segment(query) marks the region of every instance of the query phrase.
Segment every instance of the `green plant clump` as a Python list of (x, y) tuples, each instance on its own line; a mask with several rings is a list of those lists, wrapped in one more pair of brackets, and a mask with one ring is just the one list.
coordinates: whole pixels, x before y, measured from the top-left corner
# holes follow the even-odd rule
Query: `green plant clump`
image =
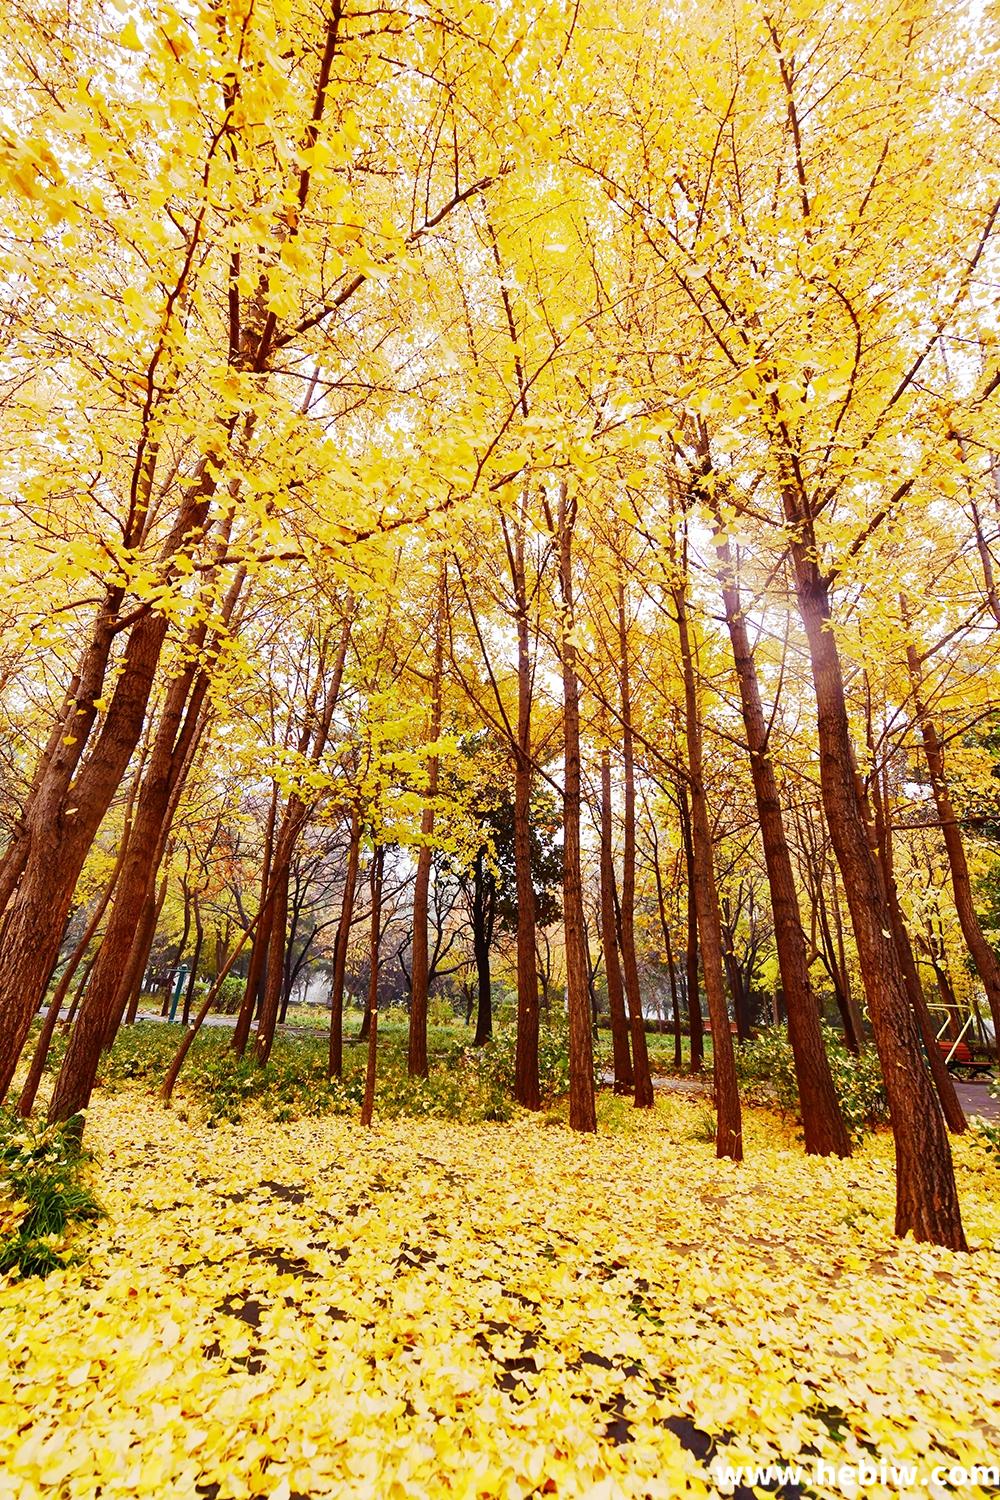
[(19, 1277), (42, 1276), (77, 1259), (74, 1231), (78, 1225), (97, 1220), (102, 1211), (86, 1180), (89, 1157), (80, 1147), (75, 1123), (39, 1128), (6, 1112), (0, 1112), (0, 1273), (13, 1273)]

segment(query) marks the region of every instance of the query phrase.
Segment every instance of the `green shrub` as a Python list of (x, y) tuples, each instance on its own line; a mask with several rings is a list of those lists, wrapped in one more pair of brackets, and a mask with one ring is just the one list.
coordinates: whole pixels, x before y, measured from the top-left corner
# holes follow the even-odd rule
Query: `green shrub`
[(456, 1020), (456, 1013), (451, 1001), (443, 996), (433, 996), (428, 1003), (428, 1022), (431, 1026), (444, 1027), (453, 1025)]
[[(846, 1048), (839, 1033), (824, 1023), (823, 1033), (834, 1085), (847, 1128), (853, 1138), (858, 1139), (868, 1130), (888, 1120), (888, 1105), (877, 1052), (870, 1046), (858, 1058)], [(776, 1104), (781, 1112), (798, 1114), (799, 1096), (791, 1047), (785, 1027), (768, 1027), (753, 1040), (737, 1047), (736, 1064), (742, 1094), (748, 1103)]]
[[(539, 1037), (539, 1082), (543, 1103), (567, 1094), (569, 1084), (568, 1027), (562, 1016), (557, 1023), (541, 1027)], [(472, 1054), (482, 1081), (503, 1094), (510, 1095), (514, 1090), (516, 1055), (516, 1028), (512, 1026), (497, 1026), (489, 1043)], [(594, 1044), (595, 1073), (598, 1077), (611, 1066), (610, 1044), (602, 1039)]]
[(245, 980), (233, 974), (228, 974), (222, 983), (213, 1005), (213, 1009), (217, 1014), (234, 1015), (239, 1011), (243, 1000), (246, 986)]
[(87, 1156), (80, 1148), (73, 1124), (40, 1128), (5, 1113), (0, 1113), (0, 1273), (13, 1272), (21, 1277), (45, 1274), (76, 1259), (72, 1233), (76, 1225), (96, 1220), (102, 1212), (86, 1181)]

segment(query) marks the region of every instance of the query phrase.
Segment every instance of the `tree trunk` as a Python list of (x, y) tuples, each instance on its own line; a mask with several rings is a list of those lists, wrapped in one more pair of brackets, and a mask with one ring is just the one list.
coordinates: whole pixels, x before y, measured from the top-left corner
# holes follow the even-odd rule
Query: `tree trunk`
[(896, 1233), (956, 1249), (966, 1249), (949, 1142), (932, 1084), (922, 1059), (917, 1029), (893, 944), (887, 900), (879, 864), (869, 843), (853, 770), (851, 740), (839, 651), (832, 627), (828, 581), (820, 570), (811, 525), (797, 504), (797, 495), (787, 483), (784, 490), (787, 521), (794, 527), (790, 544), (798, 607), (807, 636), (817, 709), (822, 801), (850, 912), (877, 1048), (885, 1081), (896, 1152)]
[(688, 623), (685, 583), (679, 583), (673, 589), (684, 681), (687, 753), (690, 785), (690, 816), (695, 900), (702, 965), (712, 1031), (713, 1070), (716, 1110), (716, 1156), (741, 1161), (743, 1154), (741, 1112), (723, 971), (723, 951), (711, 832), (703, 776), (701, 734), (693, 653)]
[[(75, 974), (84, 957), (110, 901), (122, 868), (132, 825), (132, 808), (136, 787), (134, 782), (126, 810), (122, 837), (113, 870), (88, 924), (76, 948), (69, 959), (52, 998), (33, 1056), (31, 1065), (18, 1102), (18, 1114), (25, 1119), (31, 1115), (59, 1014)], [(84, 986), (93, 967), (93, 958), (84, 977)]]
[(242, 934), (225, 964), (219, 970), (191, 1024), (185, 1032), (170, 1065), (160, 1090), (160, 1097), (165, 1104), (169, 1105), (173, 1090), (187, 1054), (193, 1042), (218, 996), (224, 982), (239, 956), (247, 940), (252, 937), (259, 920), (259, 912), (248, 929)]
[[(968, 1125), (951, 1076), (939, 1047), (914, 957), (910, 936), (903, 913), (894, 873), (888, 802), (879, 787), (877, 770), (872, 777), (871, 809), (859, 781), (859, 796), (867, 824), (873, 811), (872, 840), (878, 855), (885, 887), (893, 941), (934, 1084), (947, 1126), (952, 1133), (962, 1134)], [(875, 752), (870, 700), (868, 714), (869, 749)]]
[(370, 1127), (373, 1119), (376, 1082), (379, 964), (381, 929), (381, 908), (384, 850), (378, 845), (373, 854), (370, 876), (371, 908), (370, 965), (367, 1016), (369, 1028), (365, 1087), (360, 1122), (362, 1126)]
[[(88, 1106), (102, 1049), (112, 1042), (135, 986), (145, 967), (144, 940), (153, 941), (156, 916), (155, 880), (167, 833), (200, 730), (208, 679), (193, 662), (169, 687), (138, 798), (135, 818), (108, 925), (53, 1092), (49, 1110), (49, 1120), (67, 1120)], [(203, 626), (193, 635), (192, 650), (200, 651), (204, 637)]]
[(650, 1072), (634, 930), (636, 860), (636, 810), (632, 706), (629, 661), (630, 652), (624, 578), (619, 574), (617, 597), (619, 650), (619, 681), (622, 729), (622, 754), (624, 783), (622, 887), (620, 909), (620, 941), (625, 989), (629, 1011), (635, 1091), (633, 1104), (637, 1108), (653, 1108), (654, 1094)]
[(165, 1019), (169, 1013), (172, 992), (175, 980), (173, 971), (179, 970), (190, 932), (192, 895), (186, 873), (181, 880), (183, 899), (183, 918), (182, 933), (176, 948), (172, 968), (167, 970), (167, 976), (161, 992), (161, 1019)]
[(741, 1043), (750, 1041), (751, 1036), (750, 1013), (749, 999), (744, 982), (742, 970), (735, 953), (733, 933), (723, 923), (722, 928), (724, 969), (729, 990), (732, 999), (738, 1039)]
[[(992, 947), (983, 934), (976, 911), (964, 845), (945, 770), (944, 749), (935, 724), (924, 701), (920, 659), (911, 641), (907, 646), (907, 657), (916, 715), (919, 726), (938, 816), (947, 854), (955, 905), (964, 939), (986, 993), (993, 1022), (995, 1047), (1000, 1049), (1000, 963)], [(905, 620), (906, 612), (905, 601), (901, 601)]]
[(850, 971), (847, 960), (843, 917), (839, 894), (836, 864), (831, 871), (831, 905), (836, 939), (837, 969), (844, 1002), (844, 1014), (849, 1022), (850, 1038), (848, 1044), (859, 1055), (866, 1045), (863, 1022), (859, 1005), (853, 994)]
[[(169, 872), (164, 872), (158, 892), (150, 890), (140, 926), (128, 962), (120, 994), (125, 1000), (125, 1021), (134, 1025), (142, 992), (142, 982), (146, 973), (160, 915), (164, 904), (169, 882)], [(104, 1049), (110, 1050), (118, 1031), (116, 1026), (105, 1038)]]
[(328, 1077), (333, 1078), (343, 1076), (343, 1034), (344, 984), (360, 856), (361, 820), (356, 806), (352, 806), (347, 866), (341, 904), (341, 909), (335, 941), (333, 971), (331, 989), (331, 1017), (328, 1066)]
[[(422, 810), (421, 837), (414, 888), (411, 975), (411, 999), (408, 1034), (408, 1074), (414, 1077), (428, 1077), (427, 1040), (428, 979), (429, 975), (428, 930), (428, 903), (433, 851), (432, 842), (439, 777), (439, 757), (435, 751), (427, 759), (427, 800)], [(443, 658), (445, 625), (446, 569), (442, 563), (437, 592), (431, 688), (429, 739), (433, 745), (440, 739), (442, 718)]]
[(516, 954), (517, 972), (517, 1015), (515, 1073), (515, 1099), (524, 1107), (534, 1111), (541, 1108), (539, 1076), (539, 999), (536, 963), (535, 903), (531, 859), (531, 727), (532, 685), (525, 561), (525, 528), (522, 517), (514, 538), (512, 573), (516, 604), (517, 654), (517, 740), (514, 756), (514, 820), (513, 835), (517, 908)]
[(612, 830), (610, 752), (604, 748), (601, 752), (600, 886), (601, 937), (603, 945), (613, 1051), (614, 1092), (620, 1094), (632, 1092), (635, 1082), (632, 1066), (623, 984), (619, 961), (616, 932)]
[(698, 1075), (704, 1067), (704, 1031), (699, 988), (699, 955), (695, 863), (687, 789), (682, 785), (678, 785), (678, 803), (684, 847), (687, 894), (686, 982), (690, 1051), (690, 1071)]
[(272, 884), (272, 866), (274, 854), (279, 790), (277, 783), (273, 781), (262, 856), (258, 908), (259, 916), (251, 949), (246, 982), (231, 1042), (232, 1048), (241, 1059), (245, 1054), (252, 1027), (259, 983), (265, 967), (271, 924), (271, 907), (266, 895)]
[(495, 904), (495, 893), (493, 877), (485, 862), (485, 851), (481, 848), (476, 855), (473, 878), (472, 922), (474, 956), (477, 980), (477, 1021), (473, 1044), (478, 1047), (486, 1044), (493, 1035), (490, 955)]
[(476, 1027), (472, 1044), (477, 1047), (484, 1046), (491, 1038), (493, 1033), (490, 954), (488, 944), (479, 938), (474, 944), (474, 952), (477, 978), (476, 995)]
[[(0, 1098), (6, 1094), (34, 1014), (39, 1005), (56, 957), (76, 883), (94, 838), (138, 743), (168, 626), (167, 616), (148, 611), (133, 625), (103, 724), (95, 737), (91, 733), (98, 715), (95, 705), (103, 689), (123, 592), (114, 588), (104, 602), (82, 660), (76, 698), (68, 708), (57, 747), (34, 782), (31, 801), (24, 820), (24, 837), (14, 853), (20, 881), (7, 909), (0, 965)], [(216, 486), (216, 465), (207, 459), (200, 465), (160, 555), (165, 562), (175, 555), (193, 532), (202, 530)], [(85, 762), (82, 752), (93, 741)], [(227, 442), (236, 418), (225, 432)]]
[(823, 1040), (818, 1005), (811, 989), (805, 939), (801, 924), (794, 874), (760, 693), (759, 682), (729, 545), (721, 531), (721, 521), (716, 515), (716, 545), (725, 612), (737, 676), (753, 787), (766, 867), (782, 991), (788, 1019), (788, 1033), (794, 1059), (806, 1153), (846, 1157), (850, 1152), (850, 1141), (838, 1101)]
[(281, 997), (287, 929), (290, 860), (281, 859), (274, 874), (274, 888), (271, 903), (271, 927), (265, 975), (263, 1004), (257, 1026), (255, 1054), (258, 1065), (262, 1067), (267, 1064), (272, 1049)]
[(189, 1023), (191, 1007), (194, 995), (204, 935), (204, 931), (200, 908), (199, 892), (195, 891), (193, 895), (193, 904), (195, 920), (195, 945), (192, 957), (191, 968), (185, 989), (182, 1017), (182, 1023), (186, 1028)]
[(563, 894), (569, 1031), (570, 1125), (574, 1130), (596, 1132), (596, 1112), (593, 1069), (593, 1048), (588, 1001), (585, 920), (582, 886), (580, 834), (581, 783), (579, 686), (576, 668), (576, 649), (572, 634), (574, 622), (573, 601), (572, 542), (575, 507), (564, 481), (560, 487), (558, 526), (561, 602), (563, 614), (560, 648), (564, 703), (564, 803)]

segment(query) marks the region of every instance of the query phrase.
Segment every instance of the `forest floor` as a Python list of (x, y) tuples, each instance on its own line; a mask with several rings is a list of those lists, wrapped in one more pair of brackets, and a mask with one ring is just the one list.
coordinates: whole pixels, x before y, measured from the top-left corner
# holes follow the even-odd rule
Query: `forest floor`
[[(0, 1444), (2, 1500), (234, 1497), (556, 1497), (703, 1496), (733, 1491), (722, 1465), (801, 1464), (802, 1472), (768, 1488), (789, 1496), (987, 1495), (989, 1486), (936, 1484), (931, 1472), (1000, 1459), (1000, 1212), (995, 1161), (972, 1139), (955, 1145), (970, 1256), (893, 1240), (891, 1144), (882, 1132), (846, 1163), (808, 1159), (776, 1116), (748, 1110), (744, 1165), (716, 1161), (693, 1103), (661, 1096), (651, 1117), (603, 1093), (598, 1137), (575, 1137), (552, 1115), (490, 1125), (399, 1118), (366, 1132), (342, 1116), (280, 1123), (250, 1114), (235, 1126), (165, 1111), (134, 1087), (95, 1098), (86, 1132), (106, 1217), (87, 1233), (82, 1261), (41, 1280), (0, 1283)], [(914, 1465), (913, 1486), (865, 1481), (865, 1465)]]

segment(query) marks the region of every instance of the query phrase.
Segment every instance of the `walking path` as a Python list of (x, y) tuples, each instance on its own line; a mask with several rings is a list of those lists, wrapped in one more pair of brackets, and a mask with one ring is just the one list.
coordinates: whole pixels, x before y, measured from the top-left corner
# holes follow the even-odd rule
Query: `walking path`
[(989, 1090), (988, 1083), (981, 1080), (971, 1082), (957, 1077), (955, 1081), (956, 1092), (967, 1116), (975, 1115), (993, 1122), (1000, 1122), (1000, 1101)]

